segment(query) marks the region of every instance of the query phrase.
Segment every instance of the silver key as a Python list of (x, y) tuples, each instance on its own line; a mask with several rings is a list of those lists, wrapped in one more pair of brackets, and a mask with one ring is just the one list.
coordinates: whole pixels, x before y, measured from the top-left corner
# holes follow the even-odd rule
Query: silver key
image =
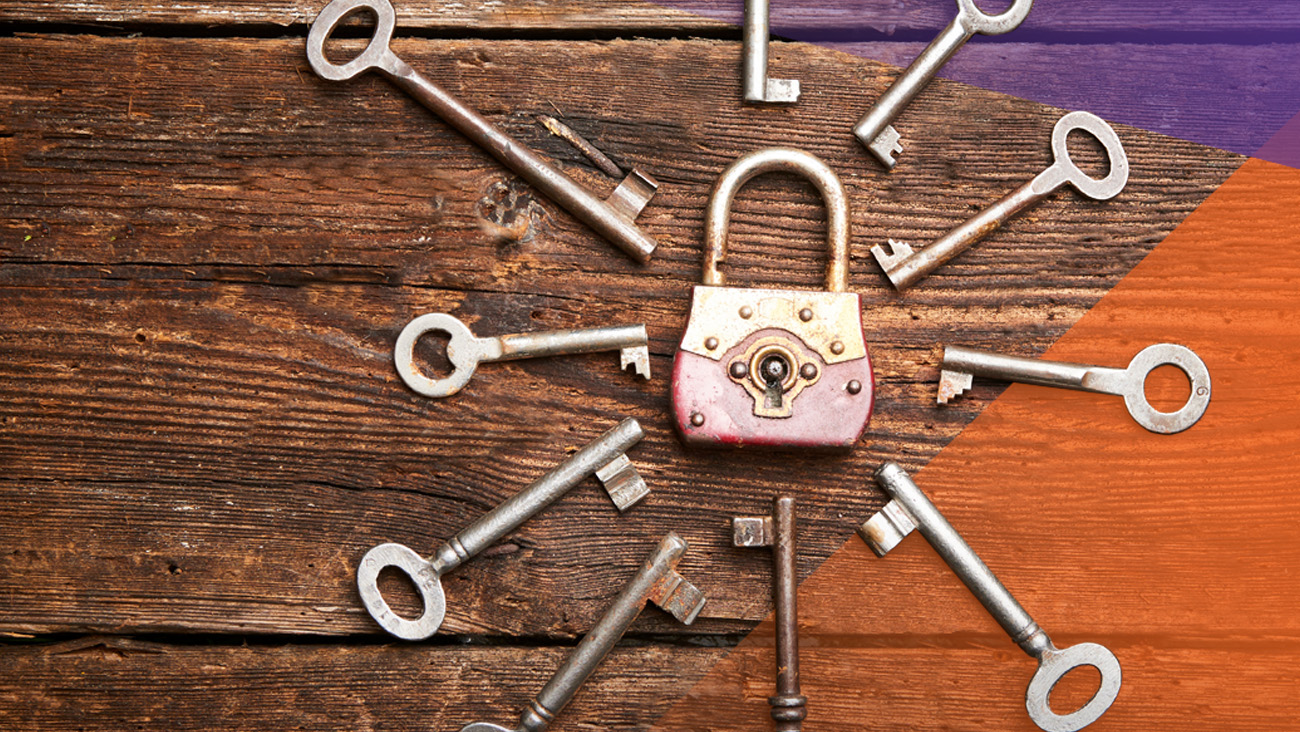
[[(702, 610), (706, 599), (701, 591), (682, 577), (675, 568), (688, 548), (687, 543), (673, 532), (669, 532), (647, 559), (640, 570), (525, 710), (513, 732), (542, 732), (571, 700), (581, 686), (614, 647), (648, 602), (654, 602), (684, 624), (690, 625)], [(462, 732), (512, 732), (509, 728), (486, 722), (474, 722), (462, 728)]]
[(744, 58), (743, 73), (744, 101), (750, 103), (786, 104), (797, 102), (800, 94), (800, 84), (798, 80), (767, 79), (769, 31), (769, 0), (745, 0), (743, 35), (742, 41)]
[(1007, 10), (995, 16), (986, 15), (976, 5), (974, 0), (957, 0), (958, 15), (917, 58), (855, 126), (854, 134), (886, 168), (892, 170), (895, 164), (894, 154), (903, 152), (898, 133), (890, 124), (932, 79), (940, 68), (975, 34), (998, 35), (1006, 33), (1017, 28), (1031, 10), (1033, 0), (1015, 0)]
[[(882, 557), (916, 528), (1012, 639), (1029, 655), (1038, 660), (1039, 666), (1026, 691), (1026, 709), (1033, 722), (1046, 732), (1075, 732), (1096, 721), (1113, 703), (1119, 692), (1122, 676), (1119, 662), (1110, 650), (1100, 644), (1084, 643), (1059, 649), (1029, 615), (901, 467), (889, 461), (875, 471), (876, 481), (891, 498), (890, 502), (859, 528), (858, 533), (877, 555)], [(1084, 665), (1093, 666), (1101, 673), (1099, 690), (1083, 707), (1069, 714), (1056, 714), (1049, 705), (1050, 691), (1067, 672)]]
[[(973, 376), (1122, 396), (1130, 414), (1143, 427), (1158, 434), (1174, 434), (1187, 429), (1197, 422), (1205, 412), (1211, 397), (1210, 375), (1203, 361), (1191, 350), (1181, 345), (1162, 343), (1149, 346), (1137, 354), (1125, 369), (1120, 369), (1009, 356), (959, 347), (946, 347), (942, 359), (937, 404), (945, 404), (971, 387)], [(1145, 393), (1145, 380), (1152, 371), (1163, 365), (1175, 365), (1189, 378), (1191, 388), (1188, 400), (1182, 408), (1172, 413), (1160, 412), (1150, 405)]]
[[(321, 11), (311, 27), (307, 41), (307, 54), (311, 67), (320, 77), (334, 81), (346, 80), (370, 70), (378, 71), (433, 112), (603, 237), (615, 244), (640, 263), (646, 263), (657, 246), (656, 242), (637, 227), (633, 221), (654, 194), (659, 184), (648, 175), (634, 169), (604, 201), (546, 162), (527, 147), (515, 140), (470, 108), (414, 70), (391, 51), (389, 44), (395, 25), (395, 12), (389, 0), (334, 0)], [(324, 54), (324, 44), (343, 18), (363, 10), (369, 10), (375, 14), (375, 32), (366, 49), (354, 59), (342, 65), (331, 63)]]
[[(1039, 203), (1067, 183), (1086, 196), (1098, 200), (1107, 200), (1117, 195), (1125, 187), (1129, 173), (1129, 165), (1124, 149), (1113, 129), (1104, 121), (1091, 113), (1076, 111), (1065, 115), (1056, 123), (1052, 135), (1053, 164), (1031, 180), (919, 252), (915, 252), (908, 244), (889, 239), (889, 252), (879, 245), (873, 246), (871, 251), (893, 285), (899, 292), (907, 289), (945, 263), (1002, 226), (1007, 220), (1028, 208)], [(1109, 162), (1109, 173), (1101, 180), (1091, 178), (1076, 166), (1070, 157), (1067, 144), (1068, 134), (1075, 130), (1083, 130), (1097, 138), (1106, 150)]]
[[(444, 397), (457, 393), (472, 377), (479, 363), (515, 360), (556, 355), (619, 350), (621, 357), (621, 368), (632, 366), (634, 371), (646, 379), (650, 378), (648, 336), (644, 325), (614, 326), (586, 329), (549, 331), (478, 338), (457, 318), (443, 313), (434, 313), (421, 316), (408, 323), (399, 335), (394, 352), (394, 359), (399, 375), (412, 390), (429, 397)], [(444, 332), (450, 337), (446, 352), (454, 370), (446, 378), (434, 379), (424, 375), (414, 363), (414, 347), (419, 338), (430, 332)]]
[[(649, 494), (649, 489), (625, 453), (643, 437), (644, 433), (636, 419), (628, 418), (539, 479), (478, 519), (440, 547), (427, 560), (403, 544), (387, 543), (373, 547), (362, 558), (357, 571), (358, 590), (368, 612), (384, 630), (404, 640), (421, 640), (433, 635), (444, 621), (446, 607), (441, 578), (507, 535), (527, 520), (563, 496), (590, 475), (597, 475), (620, 512), (625, 511)], [(425, 609), (419, 618), (411, 621), (394, 613), (383, 597), (376, 582), (380, 572), (388, 567), (394, 567), (407, 575), (420, 594)]]

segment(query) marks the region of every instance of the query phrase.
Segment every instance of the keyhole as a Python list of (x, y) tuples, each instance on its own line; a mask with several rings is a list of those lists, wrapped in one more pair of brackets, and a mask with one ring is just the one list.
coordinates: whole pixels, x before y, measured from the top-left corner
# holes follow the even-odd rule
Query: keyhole
[(1059, 715), (1069, 714), (1082, 708), (1094, 697), (1101, 687), (1101, 673), (1096, 667), (1085, 664), (1072, 669), (1059, 679), (1048, 693), (1048, 704), (1053, 712)]
[(1156, 410), (1167, 413), (1175, 412), (1186, 404), (1191, 394), (1191, 384), (1186, 374), (1175, 365), (1166, 364), (1156, 368), (1147, 375), (1143, 387), (1147, 401)]
[(408, 620), (417, 620), (425, 610), (420, 593), (408, 574), (391, 565), (381, 570), (376, 580), (376, 585), (384, 599), (395, 614)]
[(790, 372), (791, 366), (785, 358), (779, 355), (773, 354), (763, 359), (759, 367), (759, 375), (766, 386), (765, 391), (765, 403), (768, 408), (779, 408), (783, 406), (783, 384)]

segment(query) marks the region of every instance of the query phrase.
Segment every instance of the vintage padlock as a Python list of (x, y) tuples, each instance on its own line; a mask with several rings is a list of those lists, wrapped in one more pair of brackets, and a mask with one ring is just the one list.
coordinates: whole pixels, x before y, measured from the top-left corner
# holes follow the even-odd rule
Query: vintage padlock
[[(723, 172), (715, 185), (706, 215), (703, 284), (695, 287), (688, 325), (675, 359), (671, 390), (674, 421), (685, 443), (693, 446), (849, 449), (854, 445), (869, 420), (873, 403), (873, 375), (864, 336), (859, 295), (847, 291), (850, 228), (847, 197), (835, 173), (824, 162), (807, 152), (786, 148), (767, 148), (742, 156)], [(826, 292), (726, 287), (718, 266), (725, 258), (730, 208), (737, 190), (752, 177), (771, 171), (795, 172), (809, 178), (820, 191), (827, 207), (829, 251)]]

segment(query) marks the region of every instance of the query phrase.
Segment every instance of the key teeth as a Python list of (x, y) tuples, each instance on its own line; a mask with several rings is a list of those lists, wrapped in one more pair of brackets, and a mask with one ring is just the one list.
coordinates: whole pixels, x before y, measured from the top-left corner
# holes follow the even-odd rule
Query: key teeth
[(871, 251), (881, 268), (888, 272), (895, 268), (901, 262), (913, 256), (914, 250), (910, 245), (904, 242), (889, 239), (887, 242), (889, 249), (888, 253), (882, 245), (873, 245)]
[(869, 151), (887, 168), (891, 170), (896, 166), (895, 154), (900, 154), (903, 150), (900, 140), (900, 136), (896, 129), (889, 125), (868, 144)]
[(694, 622), (705, 606), (707, 599), (703, 592), (676, 572), (672, 573), (663, 579), (665, 588), (656, 602), (662, 609), (674, 616), (677, 620), (685, 625), (690, 625)]
[(936, 403), (944, 406), (971, 388), (974, 379), (971, 374), (950, 370), (941, 370)]
[(878, 557), (883, 557), (916, 528), (916, 523), (908, 513), (895, 501), (891, 501), (858, 528), (857, 533)]
[(658, 184), (654, 178), (640, 169), (633, 168), (605, 201), (630, 220), (635, 220), (657, 192)]
[(651, 377), (651, 370), (648, 350), (648, 346), (640, 346), (632, 348), (625, 348), (620, 351), (621, 359), (621, 369), (626, 370), (630, 364), (633, 367), (634, 372), (648, 381)]
[(596, 471), (596, 476), (601, 482), (619, 512), (623, 512), (636, 504), (649, 494), (650, 490), (632, 462), (625, 454), (620, 454), (617, 458)]

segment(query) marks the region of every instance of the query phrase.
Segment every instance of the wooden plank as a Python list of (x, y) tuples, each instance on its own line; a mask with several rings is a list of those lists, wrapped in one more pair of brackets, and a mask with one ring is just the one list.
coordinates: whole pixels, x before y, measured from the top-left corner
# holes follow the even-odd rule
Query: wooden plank
[[(903, 299), (888, 291), (865, 246), (891, 236), (922, 243), (1036, 172), (1049, 159), (1046, 140), (1059, 111), (945, 82), (915, 106), (917, 118), (966, 132), (919, 141), (913, 157), (888, 178), (874, 168), (848, 133), (865, 78), (883, 84), (886, 67), (823, 49), (778, 47), (778, 59), (821, 69), (823, 101), (775, 113), (738, 109), (730, 80), (693, 78), (688, 69), (723, 67), (733, 49), (706, 41), (577, 43), (404, 41), (400, 53), (454, 81), (453, 89), (590, 182), (599, 178), (531, 121), (558, 99), (570, 122), (622, 161), (643, 164), (665, 183), (644, 222), (664, 243), (649, 267), (639, 267), (519, 185), (478, 151), (379, 80), (331, 86), (305, 72), (299, 44), (288, 41), (19, 38), (0, 44), (0, 57), (28, 74), (8, 85), (0, 214), (9, 235), (0, 242), (0, 457), (0, 520), (12, 546), (0, 559), (0, 591), (10, 598), (0, 629), (7, 633), (184, 631), (347, 635), (377, 633), (352, 589), (355, 561), (371, 544), (394, 539), (426, 551), (627, 414), (641, 418), (651, 436), (633, 452), (656, 493), (622, 519), (590, 484), (448, 581), (450, 612), (443, 632), (575, 637), (588, 627), (663, 532), (678, 529), (695, 547), (685, 569), (711, 596), (702, 632), (740, 630), (767, 613), (767, 558), (728, 547), (730, 515), (761, 511), (776, 490), (796, 490), (805, 506), (803, 572), (831, 553), (880, 498), (863, 483), (882, 457), (925, 461), (959, 432), (978, 410), (968, 402), (943, 411), (932, 407), (937, 345), (959, 331), (970, 341), (1044, 350), (1241, 162), (1234, 156), (1133, 129), (1121, 130), (1134, 168), (1129, 188), (1109, 205), (1064, 194), (1011, 224)], [(841, 171), (854, 204), (853, 286), (861, 292), (878, 382), (877, 411), (862, 448), (848, 457), (687, 453), (667, 423), (667, 376), (698, 273), (702, 211), (715, 176), (739, 153), (772, 143), (808, 147)], [(484, 334), (646, 320), (656, 378), (647, 384), (617, 372), (610, 354), (489, 366), (455, 399), (433, 402), (408, 392), (390, 367), (392, 340), (410, 317), (429, 311), (453, 312)], [(740, 281), (818, 286), (823, 214), (810, 186), (777, 176), (752, 182), (737, 203), (730, 267)], [(485, 222), (523, 218), (525, 234), (503, 242)], [(638, 78), (625, 95), (608, 97), (608, 79), (590, 69)], [(514, 197), (490, 212), (483, 204), (504, 187)], [(656, 631), (683, 632), (660, 619)]]
[[(807, 728), (823, 730), (884, 730), (889, 732), (996, 729), (1020, 732), (1038, 731), (1025, 712), (1024, 694), (1036, 664), (1002, 636), (968, 635), (895, 636), (859, 641), (810, 634), (802, 639), (801, 663), (803, 693), (808, 697)], [(1108, 644), (1124, 665), (1123, 687), (1113, 707), (1089, 729), (1104, 730), (1160, 729), (1173, 731), (1287, 729), (1294, 727), (1294, 695), (1290, 693), (1300, 678), (1291, 661), (1300, 646), (1298, 639), (1252, 638), (1213, 642), (1163, 638), (1156, 648), (1143, 639), (1105, 636), (1087, 638)], [(745, 643), (719, 662), (695, 688), (651, 728), (657, 730), (699, 729), (720, 732), (751, 730), (769, 723), (767, 698), (773, 689), (773, 650)], [(1052, 693), (1053, 707), (1064, 713), (1082, 706), (1096, 689), (1096, 674), (1079, 671), (1068, 674)]]
[[(734, 33), (742, 18), (741, 4), (719, 0), (678, 0), (656, 3), (639, 0), (598, 0), (594, 2), (454, 2), (413, 3), (397, 1), (399, 27), (462, 33), (538, 31), (637, 31)], [(1038, 3), (1017, 33), (1021, 36), (1060, 33), (1150, 41), (1151, 33), (1208, 35), (1222, 39), (1253, 31), (1280, 35), (1300, 28), (1300, 19), (1289, 4), (1262, 0), (1225, 5), (1206, 2), (1184, 3), (1175, 14), (1164, 2), (1119, 2)], [(304, 26), (312, 22), (326, 2), (296, 2), (292, 0), (168, 3), (158, 2), (130, 3), (119, 0), (80, 0), (63, 3), (43, 3), (36, 0), (15, 0), (0, 8), (0, 22), (31, 24), (83, 24), (89, 26), (128, 27), (144, 25), (190, 26), (207, 30), (245, 25)], [(858, 0), (850, 4), (806, 3), (773, 4), (773, 28), (799, 36), (820, 35), (843, 41), (937, 32), (955, 16), (955, 4), (920, 0)]]
[[(8, 672), (0, 677), (0, 712), (13, 730), (157, 729), (457, 729), (474, 720), (510, 725), (570, 649), (393, 644), (383, 645), (190, 646), (94, 638), (67, 643), (0, 647)], [(969, 730), (994, 728), (1033, 732), (1023, 707), (1023, 692), (1034, 663), (998, 638), (929, 636), (819, 645), (815, 637), (804, 637), (803, 678), (809, 701), (808, 727), (833, 730)], [(766, 699), (772, 687), (772, 649), (747, 644), (736, 650), (679, 646), (626, 646), (618, 648), (550, 727), (556, 732), (600, 728), (731, 731), (756, 729), (769, 724)], [(1289, 729), (1291, 718), (1278, 713), (1278, 700), (1288, 698), (1300, 678), (1285, 662), (1297, 652), (1296, 640), (1262, 643), (1231, 642), (1153, 649), (1138, 640), (1115, 642), (1107, 637), (1126, 664), (1124, 691), (1096, 729), (1229, 730)], [(1057, 691), (1062, 704), (1087, 695), (1086, 682), (1067, 679)], [(718, 661), (717, 671), (693, 690), (691, 685)]]
[[(432, 646), (421, 644), (360, 645), (190, 646), (109, 638), (54, 644), (0, 647), (8, 671), (0, 682), (0, 715), (10, 730), (161, 729), (456, 730), (476, 720), (512, 726), (533, 695), (539, 691), (571, 649), (557, 648)], [(689, 688), (694, 679), (724, 654), (724, 650), (663, 646), (624, 646), (615, 650), (550, 728), (556, 732), (594, 728), (644, 729)]]

